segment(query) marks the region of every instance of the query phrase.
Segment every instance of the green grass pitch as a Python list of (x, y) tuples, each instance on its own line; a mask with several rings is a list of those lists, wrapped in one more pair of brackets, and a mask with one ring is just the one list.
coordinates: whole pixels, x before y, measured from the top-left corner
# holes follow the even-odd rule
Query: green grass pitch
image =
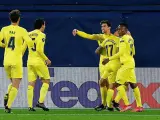
[(13, 112), (12, 114), (4, 113), (4, 109), (0, 109), (0, 120), (160, 120), (160, 110), (150, 110), (148, 109), (143, 112), (137, 113), (129, 112), (131, 111), (121, 113), (119, 112), (109, 112), (106, 110), (98, 112), (92, 109), (52, 109), (48, 112), (42, 111), (41, 109), (37, 109), (37, 111), (35, 112), (30, 112), (26, 109), (13, 109), (12, 112)]

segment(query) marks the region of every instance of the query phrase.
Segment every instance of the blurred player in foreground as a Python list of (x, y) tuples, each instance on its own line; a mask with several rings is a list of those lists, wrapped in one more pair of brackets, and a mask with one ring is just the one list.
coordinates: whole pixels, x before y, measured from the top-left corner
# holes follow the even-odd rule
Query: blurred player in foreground
[(4, 41), (5, 47), (4, 60), (3, 65), (4, 63), (4, 68), (8, 77), (11, 81), (11, 84), (9, 84), (7, 93), (4, 98), (4, 100), (5, 112), (10, 113), (11, 113), (11, 107), (17, 95), (19, 87), (19, 85), (21, 81), (23, 73), (23, 67), (22, 56), (23, 58), (22, 47), (24, 40), (29, 47), (29, 48), (33, 47), (33, 44), (31, 39), (29, 36), (27, 30), (19, 26), (20, 18), (20, 11), (18, 10), (12, 10), (9, 14), (10, 22), (11, 20), (11, 25), (3, 27), (1, 31), (0, 39), (1, 43), (3, 39)]
[[(28, 86), (28, 90), (27, 94), (28, 98), (28, 110), (31, 111), (35, 111), (35, 109), (33, 107), (33, 101), (34, 89), (37, 77), (37, 76), (40, 77), (43, 83), (40, 91), (40, 95), (39, 100), (36, 106), (37, 107), (41, 108), (45, 111), (49, 111), (49, 109), (44, 105), (44, 101), (48, 91), (50, 80), (49, 70), (47, 66), (51, 65), (51, 61), (48, 58), (44, 53), (44, 48), (46, 37), (47, 36), (43, 33), (45, 29), (45, 21), (42, 19), (37, 19), (34, 24), (34, 29), (36, 30), (31, 31), (29, 34), (34, 44), (34, 46), (33, 48), (29, 48), (29, 52), (27, 64), (28, 74), (28, 82), (29, 80)], [(27, 46), (24, 43), (24, 50), (22, 51), (25, 51)]]
[(109, 61), (114, 60), (118, 58), (120, 59), (121, 65), (121, 66), (117, 73), (116, 80), (117, 85), (117, 89), (120, 95), (126, 102), (125, 103), (125, 107), (120, 111), (122, 112), (126, 111), (130, 109), (131, 109), (131, 105), (129, 103), (128, 98), (126, 94), (125, 90), (123, 86), (126, 83), (130, 84), (130, 85), (133, 90), (134, 96), (136, 100), (137, 106), (133, 111), (134, 112), (139, 112), (143, 111), (143, 109), (141, 101), (141, 97), (139, 89), (136, 83), (135, 68), (135, 62), (133, 57), (135, 54), (134, 40), (133, 39), (130, 35), (127, 35), (128, 28), (127, 24), (123, 23), (121, 23), (118, 27), (118, 33), (121, 38), (120, 40), (119, 47), (119, 52), (116, 54), (110, 57), (108, 58), (110, 59), (106, 59), (106, 61), (109, 60)]

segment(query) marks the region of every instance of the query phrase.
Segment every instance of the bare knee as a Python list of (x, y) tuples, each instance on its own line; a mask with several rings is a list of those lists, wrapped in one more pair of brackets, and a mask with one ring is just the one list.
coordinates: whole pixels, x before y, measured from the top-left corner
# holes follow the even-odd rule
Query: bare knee
[(35, 84), (35, 81), (31, 82), (30, 83), (29, 81), (28, 86), (32, 86), (34, 89)]
[(45, 83), (49, 84), (50, 83), (50, 79), (42, 79), (42, 82)]
[(108, 80), (106, 79), (101, 78), (99, 82), (100, 87), (107, 87), (108, 89)]
[(12, 78), (10, 78), (11, 83), (12, 82)]
[(137, 85), (136, 83), (129, 83), (131, 88), (134, 89), (138, 86)]
[(21, 78), (12, 78), (12, 87), (14, 87), (18, 89), (19, 89), (20, 81), (21, 83)]
[(106, 80), (106, 84), (105, 85), (108, 89), (109, 87), (109, 83), (107, 78)]
[(127, 82), (125, 83), (123, 84), (125, 85), (123, 85), (125, 89), (125, 91), (128, 91), (129, 89), (129, 83)]
[(115, 83), (111, 83), (110, 85), (109, 83), (109, 89), (110, 89), (114, 90), (116, 86), (116, 84)]

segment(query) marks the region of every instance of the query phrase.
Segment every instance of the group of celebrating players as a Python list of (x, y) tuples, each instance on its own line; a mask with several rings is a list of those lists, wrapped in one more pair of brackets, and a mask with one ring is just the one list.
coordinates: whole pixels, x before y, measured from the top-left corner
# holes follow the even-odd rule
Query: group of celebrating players
[[(137, 106), (133, 111), (135, 112), (139, 112), (143, 111), (140, 92), (138, 87), (136, 83), (135, 68), (135, 62), (133, 57), (135, 54), (134, 41), (128, 30), (128, 26), (124, 23), (120, 23), (115, 34), (111, 34), (111, 24), (108, 20), (104, 20), (100, 22), (101, 28), (103, 34), (93, 34), (91, 35), (76, 29), (72, 32), (74, 36), (78, 35), (84, 38), (92, 40), (97, 40), (99, 45), (95, 52), (100, 55), (99, 69), (100, 73), (100, 78), (99, 82), (102, 102), (100, 105), (95, 108), (95, 110), (100, 111), (106, 109), (110, 111), (114, 111), (114, 108), (119, 111), (123, 112), (132, 109), (128, 99), (126, 92), (129, 84), (133, 91)], [(4, 97), (4, 102), (5, 112), (11, 113), (11, 107), (17, 95), (20, 83), (23, 76), (23, 61), (22, 59), (27, 47), (29, 52), (27, 64), (28, 74), (28, 88), (27, 92), (28, 104), (29, 111), (36, 111), (33, 106), (34, 87), (36, 82), (37, 76), (40, 77), (43, 83), (40, 92), (40, 96), (38, 101), (36, 107), (42, 108), (45, 112), (50, 110), (44, 105), (44, 101), (49, 87), (50, 78), (49, 71), (47, 66), (51, 66), (51, 62), (48, 58), (44, 53), (44, 49), (45, 41), (46, 37), (44, 33), (45, 27), (45, 22), (43, 19), (39, 19), (35, 20), (34, 26), (34, 30), (28, 33), (27, 30), (19, 26), (20, 18), (20, 10), (12, 10), (9, 14), (11, 25), (3, 27), (0, 33), (0, 47), (5, 48), (4, 59), (3, 65), (7, 75), (11, 82), (8, 86), (8, 90)], [(119, 103), (120, 99), (124, 100), (125, 106), (120, 110)], [(115, 88), (118, 91), (116, 96), (113, 100), (114, 90)]]
[[(133, 89), (133, 93), (136, 101), (137, 107), (132, 110), (134, 112), (141, 112), (144, 110), (142, 106), (141, 99), (140, 91), (138, 87), (136, 82), (135, 67), (135, 62), (134, 57), (135, 53), (134, 40), (128, 30), (128, 25), (125, 23), (120, 23), (114, 35), (111, 32), (111, 24), (108, 20), (104, 20), (100, 22), (101, 28), (103, 34), (88, 34), (84, 32), (80, 31), (76, 29), (73, 30), (72, 33), (75, 37), (77, 35), (84, 38), (92, 40), (96, 40), (100, 46), (96, 49), (95, 53), (100, 55), (99, 69), (100, 75), (99, 85), (100, 85), (101, 100), (102, 100), (100, 105), (95, 108), (95, 110), (99, 111), (107, 109), (109, 111), (114, 111), (114, 108), (119, 111), (122, 112), (127, 111), (132, 109), (132, 108), (129, 102), (126, 92), (128, 89), (128, 84)], [(122, 99), (124, 102), (124, 107), (122, 108), (119, 107), (119, 101)], [(116, 97), (113, 99), (114, 92), (115, 88), (118, 91)]]
[(34, 26), (34, 30), (28, 33), (25, 29), (19, 26), (20, 18), (20, 11), (18, 10), (12, 10), (9, 14), (10, 22), (11, 20), (11, 25), (3, 27), (0, 33), (0, 46), (4, 48), (5, 48), (4, 59), (3, 63), (7, 76), (10, 80), (12, 82), (8, 85), (8, 89), (7, 92), (4, 97), (4, 102), (5, 112), (10, 113), (11, 113), (11, 107), (17, 95), (20, 83), (23, 76), (23, 63), (22, 59), (27, 47), (29, 52), (27, 64), (28, 74), (28, 91), (27, 89), (28, 105), (29, 111), (35, 111), (33, 104), (34, 88), (37, 77), (38, 75), (41, 79), (43, 84), (40, 90), (40, 96), (38, 101), (36, 105), (36, 107), (42, 108), (45, 112), (50, 110), (44, 105), (44, 101), (47, 93), (48, 91), (50, 79), (49, 71), (47, 66), (51, 65), (51, 61), (48, 58), (44, 53), (44, 49), (45, 41), (46, 37), (44, 33), (43, 33), (45, 29), (45, 22), (43, 19), (39, 19), (35, 20)]

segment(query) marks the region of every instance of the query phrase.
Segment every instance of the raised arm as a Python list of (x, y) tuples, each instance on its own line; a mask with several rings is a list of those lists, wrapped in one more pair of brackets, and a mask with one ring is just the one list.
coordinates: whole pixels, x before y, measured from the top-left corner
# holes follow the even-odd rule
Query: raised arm
[(104, 39), (102, 34), (89, 34), (82, 31), (80, 31), (76, 29), (75, 28), (72, 32), (73, 36), (76, 36), (77, 35), (84, 38), (91, 40), (103, 40)]

